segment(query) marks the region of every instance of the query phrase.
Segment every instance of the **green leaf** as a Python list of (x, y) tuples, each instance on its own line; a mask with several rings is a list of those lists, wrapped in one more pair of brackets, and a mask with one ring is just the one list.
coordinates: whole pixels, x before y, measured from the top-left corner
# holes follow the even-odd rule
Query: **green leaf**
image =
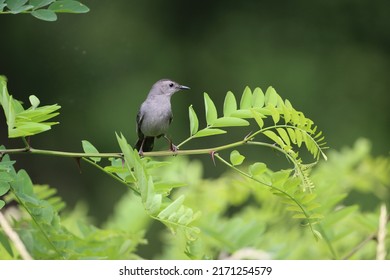
[(296, 144), (296, 137), (295, 130), (289, 127), (288, 126), (287, 131), (288, 133), (292, 143)]
[(19, 122), (17, 127), (9, 131), (9, 137), (11, 138), (15, 138), (19, 137), (28, 136), (40, 133), (51, 129), (51, 125), (55, 124), (57, 123), (52, 123), (44, 124), (40, 123), (24, 122)]
[(227, 117), (231, 116), (231, 114), (237, 110), (237, 103), (234, 95), (230, 90), (226, 95), (225, 97), (223, 111), (224, 116)]
[(18, 12), (23, 6), (25, 4), (29, 1), (27, 0), (7, 0), (7, 6), (10, 10), (12, 12)]
[(284, 143), (285, 143), (290, 146), (291, 145), (289, 136), (288, 135), (285, 129), (281, 128), (277, 128), (277, 130), (281, 138), (283, 139)]
[(255, 164), (250, 165), (249, 169), (249, 173), (253, 176), (261, 175), (263, 173), (267, 170), (267, 168), (266, 164), (259, 162), (253, 163)]
[[(4, 195), (5, 194), (9, 191), (10, 187), (10, 185), (6, 182), (4, 182), (0, 181), (0, 196)], [(12, 178), (11, 179), (12, 181)]]
[(240, 101), (240, 109), (249, 109), (251, 108), (252, 100), (252, 93), (249, 87), (247, 86), (244, 90), (243, 94)]
[(45, 9), (42, 9), (38, 10), (33, 10), (31, 14), (35, 17), (41, 20), (48, 21), (55, 21), (57, 20), (57, 16), (56, 13), (50, 10)]
[(325, 216), (319, 213), (316, 213), (311, 215), (310, 214), (309, 219), (323, 219), (324, 217)]
[(253, 91), (252, 102), (252, 107), (256, 108), (262, 108), (264, 106), (265, 98), (263, 91), (258, 87)]
[[(82, 140), (82, 146), (85, 153), (97, 154), (99, 153), (97, 149), (88, 141), (86, 140)], [(90, 159), (96, 163), (101, 161), (101, 158), (99, 157), (90, 157)]]
[(34, 9), (37, 9), (48, 5), (55, 1), (56, 0), (30, 0), (29, 3), (30, 5), (34, 6)]
[(207, 93), (204, 93), (205, 110), (206, 116), (206, 120), (208, 125), (212, 125), (217, 118), (217, 111), (215, 105)]
[(317, 197), (317, 194), (315, 193), (310, 193), (306, 195), (302, 198), (301, 203), (303, 204), (307, 204), (313, 200)]
[(32, 109), (34, 109), (38, 107), (40, 103), (40, 100), (34, 95), (30, 95), (29, 98), (30, 102), (32, 106)]
[[(7, 251), (10, 256), (14, 257), (13, 250), (12, 252), (12, 247), (9, 241), (9, 238), (4, 234), (0, 230), (0, 244), (2, 244), (4, 249)], [(2, 205), (2, 200), (0, 200), (0, 209), (5, 205)]]
[(4, 201), (0, 199), (0, 209), (2, 209), (4, 207), (5, 203)]
[(280, 118), (280, 114), (278, 110), (274, 107), (270, 107), (269, 110), (270, 108), (272, 118), (275, 124), (277, 124), (279, 122)]
[(246, 157), (242, 155), (236, 150), (235, 150), (231, 152), (230, 156), (230, 160), (232, 164), (232, 165), (237, 166), (243, 163), (243, 162), (245, 158)]
[(302, 133), (299, 129), (295, 129), (296, 143), (298, 147), (301, 147), (303, 139), (303, 137)]
[(331, 226), (348, 216), (352, 214), (358, 210), (358, 205), (353, 205), (351, 206), (345, 207), (336, 211), (334, 211), (328, 214), (322, 221), (323, 226), (326, 228)]
[(190, 129), (190, 135), (192, 136), (198, 132), (199, 127), (199, 123), (198, 118), (192, 106), (193, 105), (189, 106), (189, 111)]
[(89, 8), (83, 4), (77, 1), (63, 0), (65, 1), (56, 1), (49, 6), (49, 9), (56, 12), (69, 13), (85, 13), (89, 11)]
[[(294, 205), (286, 207), (286, 210), (293, 212), (302, 212), (302, 209), (297, 205)], [(306, 216), (302, 217), (303, 218)]]
[(244, 118), (253, 118), (253, 116), (251, 112), (251, 110), (247, 109), (241, 109), (236, 111), (231, 114), (231, 117)]
[(282, 109), (283, 114), (285, 122), (285, 124), (288, 124), (291, 120), (291, 110), (287, 108), (287, 107), (284, 103), (280, 103), (282, 104), (280, 105)]
[(268, 87), (268, 88), (265, 94), (265, 104), (267, 105), (271, 105), (275, 108), (278, 102), (278, 95), (273, 87)]
[(252, 109), (251, 111), (253, 116), (259, 127), (259, 128), (263, 128), (264, 124), (264, 122), (262, 118), (264, 115), (261, 114), (256, 111), (257, 110)]
[(181, 205), (183, 204), (185, 196), (183, 195), (180, 196), (170, 204), (163, 210), (159, 213), (157, 217), (162, 220), (166, 219), (171, 215), (178, 210)]
[(154, 185), (152, 177), (149, 177), (147, 184), (147, 188), (146, 193), (140, 193), (142, 194), (142, 198), (145, 204), (145, 209), (149, 215), (154, 216), (158, 213), (161, 207), (162, 199), (162, 195), (160, 194), (156, 194), (154, 190)]
[(158, 182), (154, 183), (154, 186), (155, 192), (163, 195), (166, 196), (170, 193), (173, 188), (177, 188), (182, 187), (187, 185), (186, 183), (180, 182), (165, 181), (161, 182)]
[(19, 101), (13, 99), (8, 93), (6, 85), (6, 78), (0, 75), (0, 101), (6, 117), (8, 128), (8, 136), (11, 138), (28, 136), (43, 132), (51, 129), (51, 126), (56, 124), (59, 122), (43, 122), (59, 114), (56, 110), (57, 110), (61, 107), (57, 105), (53, 105), (38, 107), (39, 103), (39, 99), (34, 96), (30, 96), (30, 101), (33, 105), (29, 109), (25, 110)]
[(294, 214), (292, 217), (296, 219), (303, 219), (307, 218), (305, 214), (301, 213), (296, 213), (298, 214)]
[(316, 241), (320, 240), (324, 239), (323, 238), (322, 234), (318, 231), (316, 230), (312, 230), (313, 233), (315, 237)]
[(249, 124), (249, 122), (243, 119), (232, 117), (223, 117), (221, 118), (217, 118), (219, 119), (215, 120), (212, 126), (213, 127), (226, 127), (243, 126), (248, 126)]
[(272, 131), (268, 130), (261, 132), (280, 146), (283, 147), (285, 146), (285, 144), (282, 139), (278, 136), (277, 135), (277, 134)]
[(209, 136), (223, 134), (227, 132), (225, 130), (209, 128), (205, 128), (205, 129), (198, 131), (194, 136), (194, 138), (204, 137)]

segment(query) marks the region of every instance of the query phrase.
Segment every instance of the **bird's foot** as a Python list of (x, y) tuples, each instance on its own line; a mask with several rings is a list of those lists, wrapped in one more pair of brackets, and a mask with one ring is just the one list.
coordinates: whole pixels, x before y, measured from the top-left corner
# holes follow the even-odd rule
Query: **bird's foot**
[(171, 142), (170, 145), (170, 152), (171, 150), (174, 154), (175, 155), (176, 155), (179, 149), (178, 147)]

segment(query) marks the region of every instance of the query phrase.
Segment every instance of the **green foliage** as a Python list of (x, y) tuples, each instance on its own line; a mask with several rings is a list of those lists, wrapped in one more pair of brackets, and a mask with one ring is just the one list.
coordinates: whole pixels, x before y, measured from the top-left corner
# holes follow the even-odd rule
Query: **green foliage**
[(192, 209), (183, 205), (185, 196), (181, 196), (172, 202), (167, 196), (173, 187), (166, 189), (162, 192), (155, 188), (155, 183), (152, 176), (149, 175), (147, 171), (147, 165), (141, 161), (137, 151), (131, 149), (123, 135), (119, 136), (117, 135), (118, 142), (124, 156), (125, 164), (128, 173), (133, 177), (136, 188), (139, 193), (146, 212), (150, 217), (163, 223), (170, 228), (174, 234), (179, 229), (184, 230), (188, 240), (195, 240), (200, 230), (190, 224), (198, 217), (199, 213), (194, 213)]
[[(10, 172), (15, 161), (5, 160), (1, 160), (0, 163), (0, 198), (8, 192), (10, 188), (10, 181), (11, 183), (13, 179), (10, 173)], [(5, 204), (5, 203), (1, 198), (0, 201), (0, 210)], [(1, 154), (1, 150), (5, 149), (4, 148), (3, 146), (0, 146), (0, 156)]]
[[(375, 259), (377, 248), (375, 237), (379, 227), (379, 204), (388, 203), (390, 180), (389, 175), (390, 157), (372, 158), (367, 141), (358, 141), (354, 148), (340, 152), (332, 151), (329, 155), (329, 161), (323, 162), (313, 168), (312, 177), (316, 186), (315, 193), (307, 194), (301, 202), (307, 209), (310, 204), (324, 216), (312, 226), (323, 237), (316, 242), (310, 231), (302, 231), (302, 222), (291, 218), (285, 211), (285, 206), (275, 199), (273, 193), (265, 190), (260, 183), (255, 183), (249, 177), (240, 177), (234, 172), (228, 172), (216, 179), (204, 179), (199, 169), (203, 164), (183, 158), (176, 159), (172, 165), (163, 167), (164, 174), (183, 178), (190, 187), (180, 189), (174, 196), (186, 195), (188, 207), (195, 207), (203, 213), (196, 222), (201, 231), (200, 237), (190, 246), (176, 237), (166, 235), (167, 242), (164, 251), (158, 257), (164, 259), (186, 258), (211, 259), (236, 257), (248, 259), (268, 258), (275, 259)], [(378, 198), (377, 207), (368, 211), (362, 211), (359, 203), (364, 203), (365, 197), (352, 206), (348, 204), (348, 197), (353, 196), (359, 188), (358, 183), (362, 176), (366, 178), (364, 184), (374, 192), (381, 190), (383, 196)], [(249, 168), (256, 174), (264, 174), (263, 179), (267, 178), (285, 191), (287, 189), (280, 184), (286, 180), (298, 180), (287, 176), (286, 171), (273, 172), (261, 164), (252, 164)], [(383, 169), (374, 172), (378, 161), (382, 162)], [(369, 178), (363, 175), (367, 172), (378, 174)], [(298, 210), (288, 199), (286, 206)], [(390, 235), (384, 240), (387, 248), (390, 244)], [(363, 243), (369, 236), (374, 237), (367, 244)], [(386, 179), (382, 181), (382, 185), (377, 185), (378, 178)], [(386, 230), (390, 229), (388, 222)], [(386, 259), (390, 258), (387, 252)], [(186, 249), (187, 255), (183, 254)], [(357, 176), (356, 180), (351, 178)]]
[[(23, 170), (16, 172), (13, 167), (8, 155), (5, 155), (2, 160), (2, 164), (8, 166), (8, 170), (0, 170), (0, 176), (4, 179), (4, 174), (8, 174), (10, 187), (9, 194), (4, 197), (7, 202), (16, 201), (19, 206), (16, 213), (12, 220), (14, 229), (16, 230), (28, 251), (34, 259), (104, 259), (139, 258), (133, 253), (137, 245), (144, 243), (142, 231), (132, 233), (108, 228), (104, 229), (99, 229), (93, 226), (87, 221), (86, 217), (81, 217), (75, 212), (68, 214), (64, 222), (70, 224), (69, 219), (74, 219), (72, 228), (63, 225), (59, 212), (64, 209), (65, 204), (56, 194), (56, 190), (45, 186), (33, 185), (27, 173)], [(17, 258), (19, 257), (14, 247), (4, 238), (0, 238), (0, 242), (8, 253), (5, 253), (0, 250), (0, 258)]]
[(46, 122), (60, 113), (56, 112), (61, 108), (57, 104), (40, 107), (38, 107), (40, 100), (35, 96), (30, 96), (31, 107), (27, 109), (24, 109), (21, 103), (9, 95), (6, 84), (6, 79), (4, 76), (0, 76), (0, 104), (3, 108), (6, 117), (8, 128), (8, 136), (11, 138), (22, 137), (34, 135), (51, 129), (52, 125), (58, 124), (58, 122)]
[(236, 150), (235, 150), (231, 152), (230, 157), (230, 161), (234, 167), (235, 166), (242, 164), (245, 158), (246, 157), (242, 155)]
[(57, 21), (57, 13), (85, 13), (89, 11), (89, 8), (83, 4), (77, 1), (69, 0), (0, 0), (0, 14), (4, 14), (8, 13), (13, 14), (25, 13), (29, 13), (33, 16), (41, 20), (48, 21)]
[[(288, 100), (283, 101), (272, 87), (264, 93), (258, 87), (252, 92), (247, 86), (238, 102), (231, 91), (226, 94), (223, 109), (223, 116), (219, 116), (216, 106), (208, 94), (204, 94), (206, 127), (199, 130), (199, 120), (193, 107), (189, 108), (190, 136), (180, 144), (182, 146), (192, 139), (226, 133), (229, 127), (248, 126), (251, 119), (258, 128), (241, 140), (212, 149), (180, 150), (176, 153), (198, 154), (207, 152), (231, 169), (218, 179), (203, 179), (201, 163), (181, 156), (158, 161), (151, 157), (168, 153), (152, 152), (141, 158), (132, 148), (122, 134), (116, 134), (121, 153), (101, 153), (90, 141), (82, 140), (83, 153), (72, 153), (37, 150), (28, 145), (23, 149), (0, 149), (0, 207), (9, 216), (8, 221), (33, 259), (129, 259), (140, 258), (137, 249), (139, 244), (146, 244), (144, 237), (152, 229), (153, 222), (160, 222), (170, 230), (171, 234), (165, 233), (163, 249), (158, 257), (163, 259), (272, 258), (281, 259), (318, 258), (376, 258), (374, 238), (389, 222), (379, 217), (378, 207), (367, 213), (362, 210), (360, 205), (348, 204), (349, 195), (374, 194), (379, 205), (388, 204), (390, 179), (390, 161), (389, 157), (371, 158), (367, 141), (358, 141), (353, 150), (330, 154), (329, 161), (315, 165), (320, 156), (325, 158), (323, 137), (312, 121), (294, 109)], [(53, 188), (45, 185), (34, 185), (25, 170), (16, 171), (9, 156), (13, 152), (38, 153), (81, 158), (127, 187), (129, 191), (116, 206), (113, 213), (101, 228), (95, 227), (87, 217), (85, 208), (79, 202), (73, 211), (65, 213), (66, 205)], [(31, 107), (25, 110), (20, 103), (7, 93), (5, 78), (1, 78), (1, 104), (5, 112), (10, 137), (24, 137), (48, 130), (54, 123), (46, 121), (58, 114), (59, 105), (41, 106), (37, 96), (30, 96)], [(243, 144), (254, 148), (270, 148), (283, 154), (294, 167), (273, 172), (261, 159), (251, 162), (238, 150)], [(0, 228), (0, 259), (20, 259), (22, 255), (8, 237), (6, 232)], [(312, 163), (304, 163), (297, 150), (305, 147), (316, 161)], [(6, 205), (13, 201), (17, 203), (16, 212), (10, 211)], [(230, 149), (229, 160), (225, 160), (223, 152)], [(390, 243), (388, 236), (377, 243)], [(310, 227), (310, 231), (302, 230), (302, 226)], [(367, 236), (370, 242), (365, 247)]]
[[(99, 153), (97, 149), (88, 141), (86, 140), (82, 140), (82, 145), (84, 152), (88, 154), (89, 153), (93, 153), (97, 154)], [(96, 163), (101, 161), (101, 158), (99, 157), (89, 157), (89, 159), (90, 159)]]
[[(198, 130), (199, 125), (197, 115), (191, 105), (189, 109), (191, 136), (178, 146), (180, 146), (194, 138), (203, 137), (226, 133), (228, 131), (219, 129), (221, 127), (249, 126), (247, 119), (254, 119), (258, 126), (258, 130), (247, 135), (241, 143), (272, 148), (284, 154), (294, 165), (293, 169), (274, 173), (266, 172), (266, 164), (260, 161), (253, 164), (260, 169), (250, 168), (248, 172), (235, 168), (244, 162), (245, 156), (234, 150), (230, 155), (230, 161), (232, 166), (243, 175), (264, 186), (270, 187), (275, 195), (282, 197), (282, 202), (287, 206), (286, 210), (293, 212), (293, 218), (304, 219), (316, 237), (321, 237), (320, 233), (313, 229), (313, 225), (321, 219), (323, 215), (313, 211), (319, 206), (312, 193), (314, 186), (309, 176), (311, 170), (321, 156), (326, 159), (323, 149), (326, 148), (322, 132), (317, 132), (317, 128), (312, 120), (305, 117), (303, 113), (294, 109), (290, 102), (282, 99), (272, 87), (268, 88), (265, 95), (261, 89), (257, 88), (252, 92), (250, 88), (246, 86), (239, 102), (239, 106), (234, 94), (230, 91), (226, 94), (223, 107), (223, 117), (219, 117), (215, 104), (207, 93), (204, 94), (205, 116), (207, 125), (204, 129)], [(312, 155), (316, 162), (305, 164), (295, 149), (301, 148), (303, 144)], [(273, 142), (260, 142), (256, 140), (261, 134)], [(218, 159), (227, 164), (221, 156), (217, 155)]]

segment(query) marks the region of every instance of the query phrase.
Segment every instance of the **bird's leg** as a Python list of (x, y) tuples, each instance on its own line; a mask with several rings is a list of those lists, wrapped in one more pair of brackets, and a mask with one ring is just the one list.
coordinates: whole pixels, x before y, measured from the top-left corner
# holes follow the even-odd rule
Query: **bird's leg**
[(146, 138), (144, 137), (143, 139), (139, 150), (138, 153), (142, 158), (143, 155), (143, 149), (144, 143)]
[(174, 152), (174, 153), (178, 151), (178, 147), (172, 143), (172, 140), (170, 139), (165, 135), (164, 134), (164, 138), (168, 141), (169, 145), (170, 151)]

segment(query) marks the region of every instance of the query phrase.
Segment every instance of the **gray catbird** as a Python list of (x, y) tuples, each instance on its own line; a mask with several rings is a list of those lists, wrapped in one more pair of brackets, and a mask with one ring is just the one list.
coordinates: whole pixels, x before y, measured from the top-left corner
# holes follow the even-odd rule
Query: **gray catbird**
[(152, 150), (154, 145), (154, 138), (163, 136), (169, 141), (171, 151), (176, 151), (177, 147), (173, 145), (171, 140), (165, 135), (168, 129), (173, 117), (170, 100), (172, 95), (176, 92), (183, 89), (187, 90), (191, 88), (181, 85), (169, 79), (163, 79), (156, 82), (152, 87), (146, 99), (142, 104), (136, 117), (138, 140), (134, 147), (140, 152), (141, 156), (143, 152), (147, 152)]

